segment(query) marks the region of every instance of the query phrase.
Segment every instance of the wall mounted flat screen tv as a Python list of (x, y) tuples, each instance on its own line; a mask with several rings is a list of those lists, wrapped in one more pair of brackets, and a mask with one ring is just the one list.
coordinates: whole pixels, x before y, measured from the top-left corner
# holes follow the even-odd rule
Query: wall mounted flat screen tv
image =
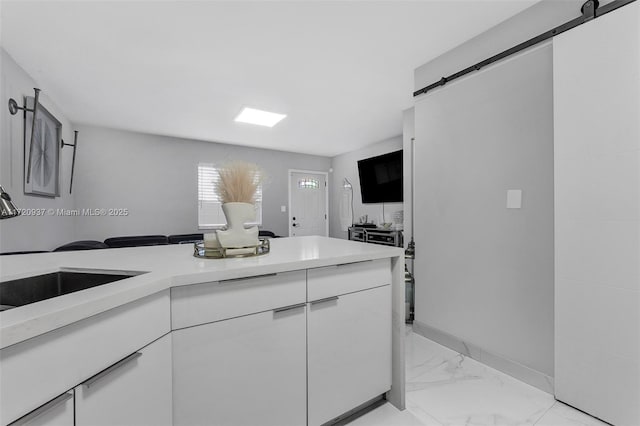
[(391, 153), (365, 159), (358, 161), (358, 167), (362, 200), (363, 203), (403, 202), (403, 151), (399, 150)]

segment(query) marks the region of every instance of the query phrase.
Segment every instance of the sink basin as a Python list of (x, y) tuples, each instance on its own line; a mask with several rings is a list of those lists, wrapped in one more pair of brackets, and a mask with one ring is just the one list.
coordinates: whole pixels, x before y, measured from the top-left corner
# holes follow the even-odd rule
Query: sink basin
[(34, 276), (8, 281), (0, 282), (0, 311), (22, 306), (44, 300), (94, 287), (128, 278), (140, 274), (139, 272), (105, 271), (88, 272), (84, 271), (60, 271), (52, 273)]

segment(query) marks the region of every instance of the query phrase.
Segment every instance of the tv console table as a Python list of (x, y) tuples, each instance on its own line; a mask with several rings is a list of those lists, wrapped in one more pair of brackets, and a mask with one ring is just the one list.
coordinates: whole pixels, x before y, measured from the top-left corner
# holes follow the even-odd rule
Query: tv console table
[(399, 247), (403, 247), (403, 235), (401, 230), (396, 230), (373, 227), (360, 227), (356, 225), (348, 228), (348, 239), (350, 240), (383, 245)]

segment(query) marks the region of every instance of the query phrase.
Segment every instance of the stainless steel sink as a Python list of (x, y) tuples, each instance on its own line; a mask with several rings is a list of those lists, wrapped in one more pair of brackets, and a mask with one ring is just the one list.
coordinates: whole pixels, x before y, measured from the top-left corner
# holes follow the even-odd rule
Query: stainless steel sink
[(104, 271), (60, 271), (52, 273), (34, 276), (8, 281), (0, 282), (0, 311), (22, 306), (44, 300), (94, 287), (124, 279), (140, 274), (140, 272)]

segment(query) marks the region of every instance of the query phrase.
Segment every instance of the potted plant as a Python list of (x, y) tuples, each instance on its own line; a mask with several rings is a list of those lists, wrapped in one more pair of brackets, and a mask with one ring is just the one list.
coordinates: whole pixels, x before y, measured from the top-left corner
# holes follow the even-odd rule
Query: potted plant
[(257, 225), (245, 229), (245, 224), (255, 221), (256, 213), (255, 202), (256, 194), (264, 175), (260, 167), (255, 164), (241, 161), (236, 161), (227, 164), (217, 169), (219, 177), (216, 183), (216, 190), (222, 202), (222, 209), (227, 222), (227, 229), (216, 231), (218, 241), (221, 246), (227, 248), (238, 248), (256, 246), (259, 242)]

